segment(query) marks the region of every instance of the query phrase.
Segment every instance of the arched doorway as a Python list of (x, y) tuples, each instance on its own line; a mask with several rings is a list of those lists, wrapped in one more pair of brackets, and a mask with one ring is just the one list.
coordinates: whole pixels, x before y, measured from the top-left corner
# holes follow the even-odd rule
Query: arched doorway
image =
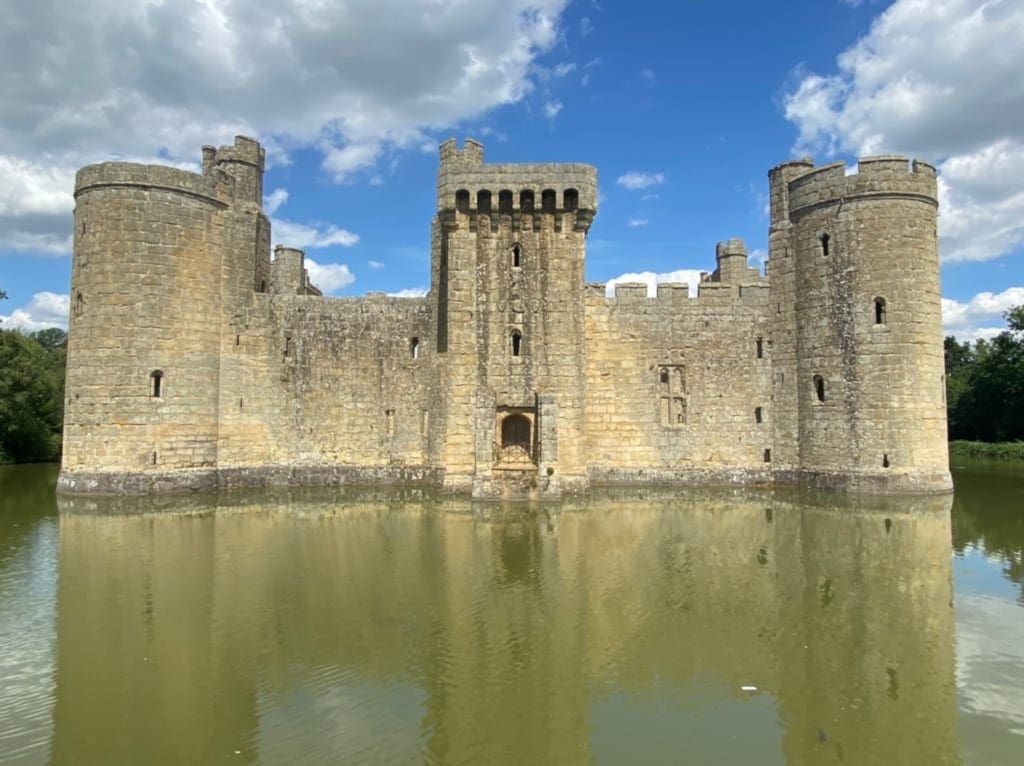
[(506, 416), (501, 422), (501, 438), (500, 442), (502, 459), (504, 461), (524, 462), (532, 459), (532, 421), (525, 415), (518, 413), (514, 413)]

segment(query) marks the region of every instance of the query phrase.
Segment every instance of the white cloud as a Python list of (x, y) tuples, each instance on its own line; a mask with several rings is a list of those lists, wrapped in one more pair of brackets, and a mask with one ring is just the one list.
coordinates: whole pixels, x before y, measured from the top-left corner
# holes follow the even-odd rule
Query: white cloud
[(554, 76), (560, 78), (565, 76), (576, 70), (577, 66), (576, 63), (570, 62), (561, 63), (556, 66), (553, 71)]
[(350, 247), (358, 243), (360, 236), (331, 224), (320, 228), (316, 225), (298, 223), (283, 219), (271, 219), (273, 243), (300, 249), (319, 249), (333, 246)]
[(580, 34), (583, 37), (589, 36), (593, 32), (595, 28), (590, 18), (588, 17), (582, 17), (579, 24)]
[(545, 103), (544, 110), (545, 117), (549, 119), (554, 119), (562, 109), (564, 104), (559, 100), (555, 99)]
[(940, 165), (939, 193), (940, 209), (940, 254), (944, 262), (984, 261), (1015, 250), (1024, 244), (1024, 187), (1019, 182), (1024, 176), (1024, 141), (1016, 142), (1007, 139), (995, 142), (975, 152), (955, 156)]
[(71, 252), (70, 226), (74, 200), (72, 194), (75, 166), (67, 161), (59, 161), (47, 156), (37, 160), (31, 160), (8, 155), (0, 155), (0, 250), (27, 251), (50, 255), (65, 255)]
[(289, 197), (288, 190), (281, 188), (274, 190), (271, 194), (264, 197), (263, 203), (263, 207), (267, 215), (273, 215), (282, 205), (286, 203)]
[(352, 142), (343, 147), (326, 147), (322, 166), (333, 178), (337, 182), (342, 182), (350, 179), (355, 172), (373, 166), (382, 150), (380, 143), (371, 140), (363, 142)]
[(1012, 659), (1018, 657), (1020, 637), (1024, 628), (1024, 612), (1010, 600), (975, 594), (957, 595), (956, 610), (956, 676), (961, 708), (972, 713), (996, 719), (1000, 726), (1019, 736), (1024, 735), (1024, 710), (1019, 703), (1019, 689), (1024, 680), (1024, 667)]
[(352, 284), (356, 280), (346, 264), (320, 264), (306, 256), (304, 263), (312, 283), (318, 287), (325, 294), (334, 293)]
[(403, 289), (396, 292), (387, 293), (387, 296), (401, 298), (418, 298), (426, 296), (430, 290), (425, 287), (416, 287)]
[(799, 83), (782, 100), (786, 115), (799, 129), (795, 153), (819, 152), (829, 156), (844, 152), (861, 155), (895, 151), (923, 156), (937, 164), (941, 181), (940, 246), (945, 261), (984, 260), (1002, 256), (1024, 245), (1024, 194), (1015, 180), (1024, 168), (1024, 86), (1020, 56), (1012, 53), (1024, 38), (1024, 4), (1014, 0), (897, 0), (876, 19), (868, 33), (838, 57), (837, 74), (802, 73)]
[(646, 218), (638, 218), (629, 218), (627, 222), (628, 227), (633, 228), (638, 228), (647, 226), (649, 224), (649, 220)]
[(656, 77), (654, 71), (650, 69), (646, 68), (641, 71), (641, 77), (645, 80), (652, 85), (655, 83)]
[(657, 173), (650, 173), (631, 171), (619, 177), (616, 182), (620, 185), (630, 190), (640, 190), (664, 183), (664, 174), (659, 172)]
[(367, 265), (372, 269), (378, 270), (384, 268), (385, 264), (379, 261), (373, 260), (368, 260)]
[(983, 292), (976, 295), (967, 303), (946, 298), (942, 298), (942, 313), (944, 334), (953, 335), (962, 340), (975, 340), (979, 338), (990, 338), (1007, 329), (1002, 316), (1008, 309), (1024, 304), (1024, 287), (1009, 287), (1000, 293)]
[(52, 250), (64, 248), (70, 228), (71, 171), (86, 163), (110, 159), (194, 163), (201, 145), (227, 143), (239, 132), (260, 137), (272, 162), (288, 162), (287, 151), (313, 147), (321, 153), (324, 172), (342, 182), (403, 150), (433, 142), (434, 133), (523, 98), (534, 86), (534, 61), (561, 40), (561, 21), (568, 0), (460, 0), (350, 0), (342, 4), (304, 0), (264, 0), (258, 6), (226, 0), (164, 4), (146, 0), (36, 0), (5, 7), (0, 37), (0, 131), (0, 248), (23, 248), (40, 241)]
[(664, 273), (657, 273), (648, 271), (626, 273), (610, 279), (606, 284), (606, 295), (610, 297), (614, 295), (615, 285), (622, 283), (646, 283), (649, 297), (657, 297), (657, 283), (685, 283), (690, 286), (689, 297), (696, 297), (698, 291), (697, 287), (700, 281), (701, 270), (682, 269)]
[(67, 328), (69, 308), (69, 296), (65, 294), (57, 294), (50, 292), (40, 292), (35, 294), (29, 304), (23, 307), (14, 309), (10, 315), (0, 315), (0, 326), (4, 329), (18, 328), (28, 331), (35, 331), (52, 327)]

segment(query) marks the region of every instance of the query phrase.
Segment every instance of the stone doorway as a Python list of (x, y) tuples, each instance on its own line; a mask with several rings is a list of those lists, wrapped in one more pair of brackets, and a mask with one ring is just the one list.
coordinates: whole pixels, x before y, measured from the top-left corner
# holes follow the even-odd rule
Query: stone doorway
[(499, 466), (510, 467), (522, 467), (533, 466), (535, 447), (534, 424), (534, 412), (518, 410), (498, 411), (496, 461)]

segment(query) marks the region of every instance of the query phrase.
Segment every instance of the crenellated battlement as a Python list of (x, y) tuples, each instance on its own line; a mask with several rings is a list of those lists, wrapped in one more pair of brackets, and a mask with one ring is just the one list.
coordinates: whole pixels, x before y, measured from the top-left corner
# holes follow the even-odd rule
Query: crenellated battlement
[(450, 138), (439, 146), (441, 169), (470, 168), (484, 164), (484, 145), (472, 138), (467, 138), (463, 149), (459, 149), (456, 139)]
[(767, 297), (771, 288), (765, 279), (763, 283), (741, 284), (731, 284), (705, 281), (693, 286), (696, 291), (691, 296), (691, 286), (687, 283), (673, 283), (661, 282), (656, 284), (656, 290), (652, 293), (646, 283), (614, 283), (610, 286), (606, 283), (588, 283), (585, 287), (585, 300), (590, 304), (604, 303), (609, 306), (624, 305), (673, 308), (698, 306), (711, 301), (718, 302), (722, 300), (747, 300)]
[(936, 169), (931, 164), (897, 155), (862, 157), (852, 172), (842, 161), (811, 169), (788, 181), (788, 211), (791, 216), (799, 215), (809, 209), (842, 201), (870, 198), (912, 197), (937, 205)]
[(442, 144), (440, 150), (441, 160), (437, 181), (437, 211), (441, 213), (470, 215), (550, 215), (575, 212), (588, 227), (597, 209), (597, 173), (593, 166), (582, 164), (543, 163), (529, 164), (484, 164), (483, 144), (468, 139), (464, 150), (459, 151), (454, 138)]

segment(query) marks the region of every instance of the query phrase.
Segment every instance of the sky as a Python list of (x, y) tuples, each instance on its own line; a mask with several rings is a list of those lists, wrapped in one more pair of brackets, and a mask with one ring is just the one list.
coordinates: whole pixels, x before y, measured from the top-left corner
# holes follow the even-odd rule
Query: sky
[(438, 144), (450, 137), (479, 139), (490, 162), (586, 162), (599, 168), (599, 211), (588, 237), (587, 281), (696, 281), (700, 271), (714, 270), (715, 243), (740, 236), (761, 268), (767, 252), (767, 171), (788, 158), (811, 156), (820, 164), (871, 154), (904, 153), (938, 165), (944, 330), (965, 340), (992, 336), (1005, 327), (1002, 312), (1024, 302), (1024, 6), (1020, 0), (664, 0), (13, 0), (0, 18), (0, 285), (9, 297), (0, 304), (3, 327), (67, 326), (74, 172), (87, 163), (114, 160), (167, 164), (199, 171), (202, 144), (229, 145), (237, 133), (257, 137), (268, 150), (264, 207), (272, 219), (274, 243), (305, 248), (311, 279), (331, 296), (357, 296), (373, 290), (412, 297), (427, 292)]

